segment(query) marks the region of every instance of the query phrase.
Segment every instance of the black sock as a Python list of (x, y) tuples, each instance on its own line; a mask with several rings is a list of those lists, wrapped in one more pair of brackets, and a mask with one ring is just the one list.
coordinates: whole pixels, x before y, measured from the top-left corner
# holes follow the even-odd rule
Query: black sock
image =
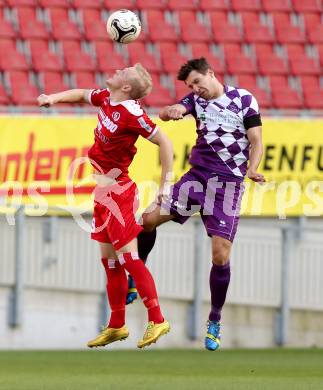
[(156, 239), (157, 232), (155, 228), (153, 231), (149, 232), (142, 231), (138, 236), (137, 238), (138, 242), (138, 252), (139, 258), (143, 260), (145, 264), (146, 262), (149, 254), (153, 248), (156, 240)]

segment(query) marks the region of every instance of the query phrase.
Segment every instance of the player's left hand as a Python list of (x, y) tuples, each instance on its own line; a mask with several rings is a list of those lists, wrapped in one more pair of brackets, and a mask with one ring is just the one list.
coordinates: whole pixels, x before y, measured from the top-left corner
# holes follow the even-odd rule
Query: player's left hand
[(265, 177), (261, 174), (256, 171), (248, 169), (248, 178), (254, 181), (255, 182), (262, 183), (266, 182)]

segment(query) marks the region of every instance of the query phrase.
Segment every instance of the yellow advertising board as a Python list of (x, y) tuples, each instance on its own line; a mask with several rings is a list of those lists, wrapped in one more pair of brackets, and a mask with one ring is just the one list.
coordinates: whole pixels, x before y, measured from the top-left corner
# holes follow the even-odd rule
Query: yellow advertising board
[[(90, 210), (92, 206), (92, 193), (94, 184), (91, 177), (92, 169), (86, 158), (87, 152), (94, 139), (93, 130), (96, 124), (96, 117), (62, 117), (20, 116), (16, 117), (4, 116), (0, 118), (0, 199), (3, 205), (7, 199), (16, 204), (21, 202), (44, 207), (47, 205), (63, 209), (74, 208)], [(260, 169), (267, 179), (267, 184), (261, 186), (247, 181), (242, 209), (243, 215), (281, 216), (312, 215), (319, 216), (323, 215), (323, 120), (303, 119), (265, 119), (263, 126), (264, 154)], [(131, 177), (136, 181), (141, 192), (142, 207), (147, 206), (154, 196), (152, 190), (158, 184), (160, 168), (157, 147), (143, 138), (137, 141), (138, 152), (130, 170)], [(176, 122), (157, 122), (173, 141), (175, 154), (175, 180), (190, 168), (188, 161), (190, 150), (196, 140), (195, 123), (191, 118)]]

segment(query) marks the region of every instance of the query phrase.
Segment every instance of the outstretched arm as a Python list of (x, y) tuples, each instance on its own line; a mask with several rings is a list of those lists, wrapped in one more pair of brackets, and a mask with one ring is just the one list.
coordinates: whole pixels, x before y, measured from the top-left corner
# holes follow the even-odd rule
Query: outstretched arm
[(159, 129), (156, 133), (150, 140), (153, 143), (159, 146), (160, 159), (162, 171), (161, 173), (160, 188), (159, 195), (163, 195), (167, 190), (168, 185), (173, 179), (173, 147), (172, 143), (166, 135)]
[(256, 182), (265, 182), (265, 179), (263, 175), (257, 172), (263, 154), (262, 135), (262, 128), (259, 126), (255, 127), (247, 129), (247, 136), (250, 143), (250, 153), (249, 160), (248, 177), (252, 180)]
[(37, 99), (39, 107), (48, 107), (53, 105), (57, 103), (89, 103), (88, 98), (90, 90), (84, 89), (72, 89), (48, 95), (42, 93)]
[(162, 108), (159, 114), (160, 119), (164, 121), (175, 120), (182, 119), (184, 115), (185, 115), (187, 111), (185, 107), (181, 104), (176, 104)]

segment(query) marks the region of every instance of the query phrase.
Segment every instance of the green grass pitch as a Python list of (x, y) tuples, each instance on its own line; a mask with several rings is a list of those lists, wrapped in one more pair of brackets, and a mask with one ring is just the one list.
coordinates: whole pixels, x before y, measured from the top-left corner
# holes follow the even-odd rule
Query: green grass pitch
[(125, 389), (134, 390), (219, 390), (323, 390), (323, 350), (317, 349), (300, 350), (296, 349), (250, 350), (222, 350), (214, 353), (202, 350), (174, 350), (110, 351), (106, 349), (89, 351), (9, 351), (0, 351), (0, 390), (121, 390)]

